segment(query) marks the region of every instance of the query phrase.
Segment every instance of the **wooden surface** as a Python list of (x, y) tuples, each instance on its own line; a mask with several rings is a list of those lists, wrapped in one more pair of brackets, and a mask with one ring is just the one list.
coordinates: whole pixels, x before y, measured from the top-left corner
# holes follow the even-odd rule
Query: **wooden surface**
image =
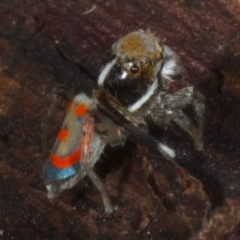
[[(18, 1), (0, 0), (0, 7), (0, 180), (0, 239), (161, 239), (240, 239), (240, 75), (239, 71), (240, 61), (240, 2), (236, 0), (190, 1), (142, 1), (138, 0), (124, 1), (73, 1), (46, 0)], [(134, 30), (148, 28), (180, 54), (189, 74), (185, 81), (192, 85), (206, 97), (206, 116), (204, 134), (204, 152), (196, 152), (190, 138), (174, 125), (155, 131), (157, 136), (177, 151), (176, 161), (180, 166), (170, 163), (157, 153), (149, 152), (130, 143), (118, 149), (108, 148), (96, 168), (100, 176), (104, 178), (113, 204), (119, 207), (114, 216), (105, 216), (101, 196), (87, 178), (74, 188), (64, 193), (52, 203), (48, 200), (41, 176), (42, 166), (45, 160), (41, 150), (41, 123), (49, 103), (50, 92), (60, 83), (76, 91), (90, 94), (96, 85), (96, 80), (102, 66), (107, 63), (111, 55), (111, 46), (117, 39)], [(58, 129), (61, 123), (61, 117), (64, 113), (64, 100), (53, 121), (53, 133)], [(52, 142), (55, 138), (52, 133)]]

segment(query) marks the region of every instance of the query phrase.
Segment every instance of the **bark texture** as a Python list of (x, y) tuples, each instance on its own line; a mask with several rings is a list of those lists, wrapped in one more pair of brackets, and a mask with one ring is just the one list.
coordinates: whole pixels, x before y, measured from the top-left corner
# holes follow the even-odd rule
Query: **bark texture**
[[(0, 0), (0, 172), (0, 239), (115, 239), (152, 239), (163, 240), (176, 239), (223, 240), (240, 238), (240, 98), (240, 42), (240, 2), (236, 0), (224, 0), (202, 1), (192, 0), (170, 1), (142, 1), (138, 0), (122, 1), (87, 0), (89, 1), (34, 0), (30, 1)], [(192, 85), (206, 97), (206, 114), (204, 134), (204, 152), (195, 151), (192, 141), (182, 130), (173, 125), (168, 126), (164, 129), (154, 131), (161, 140), (175, 149), (177, 153), (176, 164), (170, 163), (157, 153), (148, 151), (131, 143), (116, 149), (106, 148), (105, 155), (96, 167), (97, 172), (105, 180), (112, 203), (119, 208), (115, 214), (109, 217), (105, 215), (100, 195), (87, 178), (52, 202), (48, 201), (41, 176), (42, 166), (45, 160), (41, 150), (41, 125), (43, 116), (49, 104), (49, 97), (52, 90), (58, 84), (63, 84), (75, 91), (90, 94), (96, 85), (97, 77), (102, 66), (107, 63), (111, 54), (111, 46), (117, 39), (134, 30), (148, 28), (180, 54), (188, 72), (186, 83)], [(65, 110), (61, 106), (66, 104), (62, 102), (53, 121), (50, 131), (53, 141)]]

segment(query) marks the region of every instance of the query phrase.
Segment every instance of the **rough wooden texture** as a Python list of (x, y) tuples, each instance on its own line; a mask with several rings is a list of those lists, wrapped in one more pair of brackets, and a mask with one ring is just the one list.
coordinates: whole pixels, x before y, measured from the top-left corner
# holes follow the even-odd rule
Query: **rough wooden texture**
[[(142, 1), (138, 0), (124, 1), (80, 1), (38, 0), (28, 1), (0, 0), (0, 9), (0, 157), (0, 239), (159, 239), (240, 239), (240, 106), (240, 76), (239, 72), (240, 60), (240, 4), (238, 0), (188, 1)], [(119, 206), (116, 214), (110, 217), (105, 215), (100, 195), (87, 178), (74, 188), (66, 192), (53, 202), (48, 201), (43, 183), (40, 177), (44, 159), (41, 149), (41, 122), (49, 102), (49, 97), (52, 90), (59, 82), (74, 90), (90, 94), (95, 85), (100, 68), (109, 60), (111, 46), (119, 37), (139, 28), (144, 29), (148, 28), (179, 53), (188, 71), (188, 75), (185, 81), (197, 88), (206, 98), (206, 122), (204, 132), (204, 152), (196, 152), (190, 138), (173, 124), (155, 134), (177, 151), (176, 161), (180, 166), (168, 162), (156, 152), (149, 152), (130, 143), (119, 149), (108, 149), (96, 169), (106, 182), (110, 196), (114, 205)], [(53, 127), (58, 128), (61, 121), (60, 116), (64, 113), (64, 109), (60, 108), (53, 122)]]

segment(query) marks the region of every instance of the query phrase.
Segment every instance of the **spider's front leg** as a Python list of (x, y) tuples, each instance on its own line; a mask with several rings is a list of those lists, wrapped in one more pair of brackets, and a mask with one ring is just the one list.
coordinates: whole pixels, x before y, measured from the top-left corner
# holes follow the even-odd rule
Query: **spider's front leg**
[[(84, 135), (81, 140), (82, 144), (82, 149), (81, 156), (82, 160), (81, 162), (86, 173), (100, 193), (102, 197), (105, 208), (105, 212), (110, 215), (113, 211), (113, 207), (111, 205), (110, 200), (104, 185), (97, 174), (95, 172), (93, 168), (94, 157), (95, 158), (96, 158), (95, 154), (92, 150), (96, 133), (95, 132), (94, 130), (95, 126), (95, 121), (93, 116), (94, 114), (93, 115), (94, 110), (86, 118), (83, 128)], [(99, 154), (97, 154), (97, 158), (99, 158)], [(102, 152), (102, 150), (99, 151)]]
[[(175, 157), (175, 151), (164, 144), (160, 142), (150, 135), (144, 119), (140, 116), (133, 115), (128, 109), (124, 107), (121, 103), (110, 94), (103, 89), (99, 88), (101, 89), (96, 90), (95, 93), (96, 101), (98, 110), (103, 114), (101, 115), (107, 117), (106, 122), (111, 121), (113, 127), (110, 135), (106, 135), (104, 140), (109, 144), (114, 144), (109, 141), (112, 139), (116, 139), (120, 142), (123, 142), (123, 138), (129, 137), (138, 144), (142, 145), (151, 149), (154, 149), (160, 152), (165, 157), (170, 160)], [(105, 131), (100, 131), (98, 127), (98, 132), (103, 138), (102, 132), (104, 133), (107, 130), (106, 126), (111, 126), (108, 123), (105, 127)], [(111, 128), (108, 127), (107, 134)], [(100, 128), (104, 129), (104, 125)]]
[(124, 144), (127, 138), (127, 134), (125, 130), (124, 132), (124, 129), (119, 126), (118, 126), (109, 118), (105, 115), (99, 111), (95, 110), (97, 111), (94, 111), (94, 127), (95, 131), (99, 134), (106, 144), (108, 144), (113, 147), (117, 146), (122, 145)]
[[(151, 107), (150, 115), (152, 119), (156, 124), (161, 125), (169, 123), (170, 121), (174, 121), (178, 125), (191, 136), (195, 143), (195, 147), (198, 151), (203, 150), (202, 136), (204, 121), (204, 114), (205, 110), (204, 99), (203, 95), (197, 91), (195, 91), (193, 87), (186, 87), (172, 94), (165, 94), (161, 93), (155, 97), (155, 103)], [(195, 119), (196, 125), (187, 117), (183, 111), (184, 108), (191, 104), (195, 114)]]

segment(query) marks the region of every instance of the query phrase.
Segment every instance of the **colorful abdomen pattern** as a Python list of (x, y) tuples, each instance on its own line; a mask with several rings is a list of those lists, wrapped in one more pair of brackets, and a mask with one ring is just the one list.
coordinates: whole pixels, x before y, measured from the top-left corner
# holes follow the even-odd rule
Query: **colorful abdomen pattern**
[(62, 126), (60, 130), (58, 135), (52, 151), (48, 158), (48, 160), (44, 167), (42, 177), (44, 180), (55, 181), (67, 179), (72, 177), (78, 173), (83, 170), (83, 166), (82, 161), (91, 161), (92, 167), (98, 159), (103, 150), (105, 145), (102, 141), (99, 135), (94, 132), (93, 133), (91, 148), (90, 154), (91, 160), (87, 159), (82, 159), (83, 148), (84, 131), (84, 124), (86, 124), (88, 113), (93, 104), (92, 100), (82, 93), (77, 95), (69, 105), (67, 113)]

